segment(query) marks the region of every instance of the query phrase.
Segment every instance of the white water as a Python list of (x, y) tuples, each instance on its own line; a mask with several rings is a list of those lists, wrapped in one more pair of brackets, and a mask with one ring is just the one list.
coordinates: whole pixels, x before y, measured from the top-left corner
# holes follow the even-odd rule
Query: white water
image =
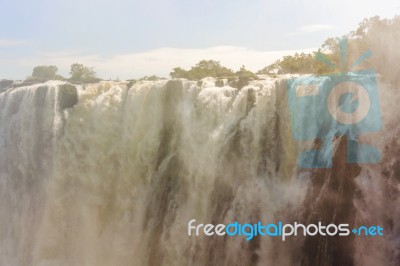
[[(266, 237), (247, 242), (241, 237), (225, 238), (187, 237), (187, 222), (194, 218), (199, 223), (229, 223), (237, 220), (242, 223), (287, 221), (300, 220), (306, 208), (304, 204), (312, 173), (304, 172), (297, 174), (296, 164), (298, 145), (292, 140), (284, 90), (279, 81), (272, 79), (256, 82), (240, 91), (230, 87), (216, 88), (211, 80), (198, 87), (195, 82), (183, 81), (142, 82), (128, 89), (120, 83), (97, 84), (79, 90), (79, 103), (71, 109), (60, 110), (58, 99), (59, 84), (49, 82), (42, 90), (35, 86), (16, 89), (0, 95), (0, 265), (69, 265), (119, 265), (299, 265), (304, 254), (302, 237), (283, 243), (278, 239)], [(394, 223), (392, 231), (386, 239), (356, 243), (354, 258), (357, 265), (377, 265), (369, 262), (384, 261), (393, 266), (399, 258), (397, 241), (399, 228), (397, 205), (400, 197), (386, 198), (384, 190), (388, 187), (399, 194), (400, 188), (395, 172), (384, 180), (379, 169), (364, 167), (356, 182), (365, 195), (356, 201), (357, 220), (388, 224), (388, 218)], [(389, 152), (384, 165), (392, 172), (398, 160)], [(382, 147), (389, 142), (393, 130), (377, 141)], [(391, 213), (381, 209), (383, 201), (391, 209)], [(371, 217), (376, 210), (382, 210), (379, 215)], [(388, 121), (384, 127), (393, 128)], [(394, 110), (389, 108), (386, 115)]]

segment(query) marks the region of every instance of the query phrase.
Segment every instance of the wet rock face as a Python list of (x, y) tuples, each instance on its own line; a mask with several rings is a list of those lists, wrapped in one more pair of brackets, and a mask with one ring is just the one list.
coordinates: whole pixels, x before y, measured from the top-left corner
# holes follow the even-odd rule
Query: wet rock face
[(68, 84), (64, 84), (60, 86), (59, 97), (59, 99), (60, 109), (63, 110), (67, 108), (71, 108), (72, 107), (78, 103), (78, 93), (77, 89), (74, 85)]
[(254, 80), (248, 77), (239, 77), (239, 78), (231, 80), (228, 79), (228, 82), (229, 86), (239, 89), (243, 89), (242, 88), (249, 85), (250, 81)]
[[(347, 163), (347, 141), (346, 137), (342, 137), (339, 141), (335, 154), (333, 156), (333, 168), (319, 169), (314, 172), (312, 179), (312, 186), (308, 197), (305, 202), (304, 222), (307, 223), (338, 224), (344, 223), (351, 225), (355, 223), (355, 212), (354, 199), (356, 196), (357, 187), (354, 180), (360, 173), (361, 169), (358, 164), (351, 164)], [(355, 265), (354, 258), (354, 236), (345, 237), (336, 236), (327, 238), (319, 235), (314, 237), (306, 237), (303, 247), (303, 252), (301, 265)]]

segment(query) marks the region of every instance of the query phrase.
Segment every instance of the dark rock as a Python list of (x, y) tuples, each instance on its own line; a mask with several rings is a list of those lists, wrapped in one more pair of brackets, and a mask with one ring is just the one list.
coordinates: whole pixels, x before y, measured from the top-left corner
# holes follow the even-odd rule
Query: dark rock
[(14, 88), (26, 86), (29, 86), (37, 84), (46, 82), (46, 80), (32, 79), (28, 79), (22, 82), (23, 83), (15, 84), (13, 86)]
[(254, 80), (254, 79), (247, 77), (240, 77), (238, 78), (229, 78), (228, 81), (229, 86), (234, 87), (232, 88), (242, 89), (244, 87), (249, 85), (250, 81)]
[[(320, 221), (323, 225), (334, 224), (345, 224), (354, 225), (356, 220), (355, 213), (355, 197), (361, 197), (356, 195), (357, 187), (355, 179), (361, 172), (361, 167), (357, 164), (347, 162), (347, 137), (343, 136), (340, 140), (337, 148), (333, 155), (333, 168), (318, 168), (313, 174), (311, 182), (312, 186), (307, 196), (305, 203), (305, 215), (303, 223), (308, 224), (312, 223), (317, 225)], [(355, 248), (355, 239), (353, 233), (346, 238), (336, 235), (332, 237), (324, 237), (320, 235), (306, 237), (303, 246), (303, 256), (301, 265), (346, 265), (350, 266), (355, 264), (354, 252)], [(316, 143), (316, 147), (320, 145)]]
[(63, 110), (67, 108), (71, 108), (72, 107), (78, 103), (78, 93), (77, 89), (74, 85), (68, 84), (64, 84), (60, 86), (59, 97), (60, 109)]
[(10, 88), (13, 83), (13, 81), (12, 80), (8, 80), (4, 79), (0, 81), (0, 93), (4, 92), (5, 91), (9, 88)]
[(224, 80), (220, 79), (217, 79), (215, 82), (215, 86), (218, 87), (223, 87), (224, 85)]

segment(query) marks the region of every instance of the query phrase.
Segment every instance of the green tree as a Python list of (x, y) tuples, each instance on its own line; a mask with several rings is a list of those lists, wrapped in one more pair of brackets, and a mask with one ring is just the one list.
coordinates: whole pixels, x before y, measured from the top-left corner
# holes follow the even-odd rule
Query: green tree
[[(259, 71), (258, 74), (270, 74), (274, 73), (281, 74), (289, 73), (310, 74), (320, 74), (336, 72), (342, 70), (347, 71), (372, 68), (376, 69), (388, 83), (400, 83), (400, 77), (397, 70), (398, 69), (392, 66), (397, 66), (400, 59), (400, 51), (397, 46), (400, 41), (400, 16), (396, 16), (392, 19), (382, 19), (378, 16), (364, 19), (359, 25), (357, 29), (342, 37), (347, 39), (348, 43), (346, 57), (343, 63), (340, 53), (340, 48), (338, 44), (338, 38), (327, 38), (319, 50), (310, 54), (297, 54), (293, 56), (286, 56)], [(363, 53), (367, 51), (369, 48), (374, 55), (357, 66), (353, 65)], [(328, 66), (318, 60), (317, 57), (323, 57), (328, 61), (334, 63), (337, 68)], [(341, 69), (342, 63), (344, 68)]]
[(177, 68), (174, 68), (172, 72), (170, 72), (171, 79), (172, 78), (187, 78), (188, 74), (188, 71), (185, 70), (179, 67), (175, 67)]
[(173, 69), (173, 71), (169, 74), (173, 78), (184, 78), (192, 80), (199, 80), (203, 78), (207, 77), (226, 78), (234, 74), (232, 70), (220, 65), (220, 62), (212, 60), (202, 60), (193, 67), (188, 71), (179, 67)]
[(55, 66), (49, 65), (51, 66), (41, 65), (43, 66), (38, 66), (34, 67), (31, 78), (33, 79), (44, 80), (52, 80), (65, 79), (57, 74), (58, 68)]
[(85, 66), (82, 64), (75, 63), (71, 65), (71, 69), (70, 74), (71, 76), (70, 81), (74, 83), (87, 83), (96, 82), (100, 80), (96, 77), (96, 74), (93, 67), (89, 67)]
[(151, 75), (153, 76), (145, 76), (139, 79), (139, 81), (143, 81), (141, 80), (148, 81), (152, 81), (163, 80), (164, 78), (159, 77), (155, 75)]
[(258, 79), (256, 75), (252, 72), (246, 69), (244, 65), (239, 69), (241, 70), (238, 71), (228, 79), (229, 84), (234, 87), (240, 89), (248, 85), (250, 81)]
[[(272, 64), (268, 66), (257, 72), (259, 74), (289, 74), (287, 73), (296, 74), (301, 74), (324, 73), (329, 72), (329, 68), (321, 62), (316, 59), (316, 52), (306, 54), (304, 53), (296, 53), (295, 55), (285, 56), (283, 58), (276, 61)], [(332, 56), (323, 52), (320, 48), (319, 52), (329, 59), (331, 59)]]
[(360, 55), (368, 49), (370, 49), (373, 53), (372, 57), (365, 61), (359, 68), (374, 68), (382, 75), (382, 79), (388, 82), (396, 85), (400, 84), (400, 75), (398, 75), (398, 70), (397, 66), (400, 59), (400, 50), (398, 47), (400, 40), (400, 16), (397, 16), (392, 19), (382, 19), (377, 16), (365, 19), (359, 24), (359, 27), (348, 35), (350, 51), (347, 53), (351, 55), (348, 60), (350, 64), (357, 60)]

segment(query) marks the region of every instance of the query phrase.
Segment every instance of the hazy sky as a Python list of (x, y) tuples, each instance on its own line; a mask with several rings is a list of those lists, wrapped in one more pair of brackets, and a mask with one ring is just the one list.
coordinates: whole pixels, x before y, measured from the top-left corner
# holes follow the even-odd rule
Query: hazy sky
[(377, 15), (390, 18), (400, 13), (400, 2), (396, 0), (365, 0), (361, 1), (339, 0), (334, 1), (320, 0), (263, 0), (204, 0), (200, 1), (182, 0), (117, 0), (111, 1), (107, 0), (0, 0), (0, 78), (24, 78), (30, 74), (33, 66), (50, 64), (58, 66), (62, 75), (68, 76), (69, 66), (76, 61), (94, 67), (101, 78), (132, 78), (155, 74), (166, 77), (172, 68), (176, 66), (189, 67), (201, 59), (215, 59), (232, 68), (236, 69), (243, 64), (255, 71), (271, 63), (284, 54), (289, 54), (295, 51), (309, 51), (320, 46), (327, 37), (340, 36), (354, 29), (363, 18)]

